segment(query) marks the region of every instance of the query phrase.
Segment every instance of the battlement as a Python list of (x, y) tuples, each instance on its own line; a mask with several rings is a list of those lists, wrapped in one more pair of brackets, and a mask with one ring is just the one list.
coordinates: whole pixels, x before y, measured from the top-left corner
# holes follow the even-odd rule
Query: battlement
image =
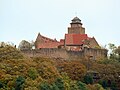
[(22, 50), (22, 52), (26, 55), (30, 57), (43, 57), (56, 58), (60, 58), (68, 60), (78, 59), (79, 57), (79, 59), (86, 58), (86, 57), (91, 59), (96, 60), (103, 58), (106, 58), (107, 56), (107, 50), (105, 49), (98, 49), (88, 48), (84, 48), (84, 50), (80, 51), (68, 51), (65, 49), (51, 48), (40, 48), (42, 49), (28, 50)]

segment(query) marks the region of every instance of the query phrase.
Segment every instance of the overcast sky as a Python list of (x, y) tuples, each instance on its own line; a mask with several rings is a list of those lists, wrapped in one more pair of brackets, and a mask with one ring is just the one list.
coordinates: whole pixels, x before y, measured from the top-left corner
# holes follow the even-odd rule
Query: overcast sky
[(0, 0), (0, 41), (8, 42), (8, 41), (18, 45), (21, 40), (26, 40), (30, 41), (31, 40), (35, 40), (39, 32), (43, 35), (53, 39), (56, 38), (58, 41), (60, 38), (64, 38), (64, 34), (67, 33), (67, 29), (70, 25), (72, 19), (76, 16), (77, 16), (82, 20), (83, 26), (86, 30), (86, 33), (91, 37), (95, 37), (99, 44), (103, 46), (109, 43), (113, 43), (116, 45), (120, 45), (120, 0)]

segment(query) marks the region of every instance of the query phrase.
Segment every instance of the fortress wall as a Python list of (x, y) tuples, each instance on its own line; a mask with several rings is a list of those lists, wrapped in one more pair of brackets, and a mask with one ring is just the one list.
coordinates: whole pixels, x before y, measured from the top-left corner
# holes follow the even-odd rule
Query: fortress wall
[(27, 50), (23, 51), (25, 50), (21, 51), (28, 56), (31, 57), (45, 57), (58, 58), (63, 58), (67, 59), (68, 58), (68, 54), (65, 49), (49, 48), (50, 49), (46, 48), (42, 48), (42, 49), (33, 50), (29, 50), (25, 51)]
[(107, 57), (107, 50), (103, 49), (98, 49), (86, 48), (85, 47), (83, 51), (68, 51), (64, 49), (51, 48), (47, 49), (49, 48), (41, 48), (43, 49), (31, 50), (23, 50), (22, 52), (28, 56), (31, 57), (44, 57), (57, 58), (61, 58), (65, 59), (74, 60), (79, 58), (92, 57), (93, 60), (95, 60)]
[(74, 60), (77, 59), (75, 60), (82, 58), (84, 58), (84, 51), (67, 51), (69, 58), (69, 60)]
[(93, 61), (94, 60), (105, 58), (107, 57), (107, 52), (109, 52), (105, 49), (98, 49), (88, 48), (84, 48), (84, 56), (87, 57), (92, 57)]

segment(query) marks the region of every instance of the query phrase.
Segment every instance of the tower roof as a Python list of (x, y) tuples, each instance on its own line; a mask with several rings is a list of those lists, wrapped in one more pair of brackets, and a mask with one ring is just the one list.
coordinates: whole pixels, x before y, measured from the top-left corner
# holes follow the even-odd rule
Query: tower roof
[(75, 17), (71, 20), (73, 22), (70, 24), (81, 24), (82, 25), (81, 21), (77, 16)]

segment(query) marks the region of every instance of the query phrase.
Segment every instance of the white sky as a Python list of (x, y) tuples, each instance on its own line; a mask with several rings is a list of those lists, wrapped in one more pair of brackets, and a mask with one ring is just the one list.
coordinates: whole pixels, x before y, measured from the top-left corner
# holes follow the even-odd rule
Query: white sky
[[(120, 0), (0, 0), (0, 41), (8, 42), (8, 41), (18, 45), (21, 40), (35, 40), (37, 36), (38, 32), (39, 32), (43, 35), (53, 39), (56, 38), (58, 41), (60, 38), (64, 38), (64, 34), (67, 33), (67, 29), (72, 18), (73, 19), (76, 15), (82, 20), (83, 25), (86, 29), (86, 33), (91, 37), (94, 36), (100, 45), (105, 45), (109, 43), (113, 43), (116, 45), (120, 45)], [(77, 13), (77, 14), (74, 13), (78, 12)]]

